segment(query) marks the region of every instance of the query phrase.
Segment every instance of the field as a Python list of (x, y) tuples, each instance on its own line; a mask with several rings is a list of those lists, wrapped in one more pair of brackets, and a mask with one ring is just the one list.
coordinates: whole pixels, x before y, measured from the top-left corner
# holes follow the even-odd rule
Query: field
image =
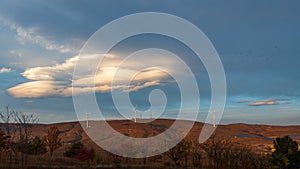
[[(174, 162), (166, 154), (140, 159), (124, 158), (116, 156), (103, 150), (92, 141), (84, 131), (79, 122), (63, 122), (65, 123), (45, 124), (34, 124), (32, 127), (31, 138), (38, 136), (42, 138), (46, 135), (48, 130), (52, 127), (56, 126), (59, 130), (59, 137), (61, 138), (62, 146), (54, 152), (53, 158), (48, 153), (36, 156), (32, 155), (25, 155), (27, 168), (150, 168), (172, 168), (176, 166)], [(238, 124), (231, 124), (227, 125), (219, 125), (213, 137), (214, 140), (222, 141), (226, 141), (236, 145), (241, 145), (248, 148), (252, 152), (259, 155), (269, 157), (273, 149), (273, 141), (276, 137), (288, 135), (299, 143), (300, 141), (300, 126), (278, 126), (260, 125)], [(137, 123), (127, 120), (113, 120), (107, 122), (118, 132), (128, 136), (140, 138), (152, 137), (161, 133), (174, 123), (174, 120), (166, 119), (158, 119), (149, 123)], [(72, 144), (77, 142), (82, 142), (87, 148), (95, 150), (95, 156), (93, 161), (81, 161), (70, 158), (64, 157), (64, 152), (70, 148)], [(15, 152), (11, 157), (8, 152), (1, 152), (1, 163), (0, 168), (21, 168), (21, 156), (19, 152)], [(187, 141), (195, 142), (197, 141), (203, 125), (202, 123), (196, 122), (191, 130), (184, 139)], [(182, 166), (193, 168), (196, 166), (192, 164), (191, 157), (188, 162), (180, 161), (177, 167)], [(90, 127), (88, 130), (104, 122), (102, 121), (90, 121)], [(202, 156), (201, 159), (203, 164), (202, 168), (209, 165), (209, 162), (206, 156)], [(97, 132), (106, 132), (98, 127)], [(182, 121), (182, 125), (188, 122), (190, 121)], [(4, 130), (4, 123), (0, 125)]]

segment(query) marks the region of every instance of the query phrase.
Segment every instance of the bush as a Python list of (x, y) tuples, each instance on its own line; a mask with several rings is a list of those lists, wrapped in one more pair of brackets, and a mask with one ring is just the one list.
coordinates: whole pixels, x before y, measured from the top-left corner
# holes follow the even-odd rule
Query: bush
[(41, 155), (47, 153), (47, 150), (46, 145), (40, 137), (36, 136), (27, 146), (27, 154), (37, 155)]
[(8, 140), (9, 136), (5, 135), (5, 134), (1, 129), (0, 127), (0, 151), (2, 151), (2, 150), (7, 148), (8, 142)]
[(77, 160), (84, 161), (93, 161), (95, 156), (95, 152), (94, 149), (88, 149), (80, 142), (76, 142), (78, 143), (73, 143), (69, 150), (64, 153), (64, 156), (71, 158), (73, 158)]
[(274, 168), (281, 169), (299, 169), (300, 167), (300, 151), (299, 151), (297, 142), (293, 140), (289, 136), (286, 136), (282, 137), (278, 137), (274, 142), (274, 146), (275, 150), (272, 155), (273, 159), (272, 161), (274, 166)]

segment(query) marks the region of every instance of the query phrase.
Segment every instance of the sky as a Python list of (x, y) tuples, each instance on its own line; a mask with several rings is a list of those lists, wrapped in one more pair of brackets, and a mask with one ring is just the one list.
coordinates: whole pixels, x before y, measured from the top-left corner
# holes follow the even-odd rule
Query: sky
[[(145, 12), (159, 12), (171, 14), (185, 19), (195, 25), (206, 34), (216, 49), (222, 62), (226, 76), (227, 88), (227, 96), (225, 110), (220, 123), (247, 123), (281, 125), (300, 125), (300, 77), (299, 73), (300, 33), (300, 1), (261, 1), (257, 0), (241, 1), (182, 1), (178, 0), (128, 1), (107, 0), (99, 1), (73, 1), (69, 0), (51, 1), (29, 0), (25, 2), (20, 0), (1, 0), (0, 5), (0, 108), (2, 112), (7, 105), (16, 110), (24, 112), (32, 112), (37, 114), (41, 123), (48, 123), (77, 120), (71, 96), (85, 94), (95, 89), (98, 106), (105, 114), (106, 118), (121, 118), (114, 105), (110, 90), (116, 90), (129, 93), (133, 105), (137, 105), (137, 111), (149, 110), (149, 95), (155, 88), (164, 91), (167, 102), (162, 118), (175, 118), (181, 102), (179, 88), (172, 76), (157, 68), (159, 66), (177, 75), (182, 79), (186, 78), (186, 72), (168, 54), (147, 52), (128, 60), (119, 70), (120, 76), (116, 81), (115, 87), (111, 84), (113, 75), (117, 72), (117, 68), (124, 58), (136, 51), (149, 48), (158, 48), (170, 51), (179, 56), (190, 68), (194, 74), (199, 87), (201, 97), (199, 113), (184, 106), (186, 120), (192, 113), (197, 113), (200, 122), (207, 114), (211, 99), (211, 92), (209, 78), (206, 70), (201, 61), (191, 49), (177, 40), (165, 36), (152, 34), (137, 35), (124, 40), (114, 46), (99, 67), (96, 77), (96, 86), (91, 86), (91, 77), (72, 77), (74, 68), (79, 59), (80, 50), (88, 39), (100, 28), (111, 21), (130, 14)], [(129, 87), (123, 83), (130, 78), (125, 75), (143, 69), (136, 75)], [(94, 61), (95, 56), (88, 58), (90, 63)], [(72, 89), (72, 81), (78, 88)], [(129, 111), (126, 116), (130, 117), (133, 113)], [(147, 112), (143, 117), (150, 117)], [(190, 105), (195, 104), (191, 98)], [(85, 65), (86, 70), (90, 65)]]

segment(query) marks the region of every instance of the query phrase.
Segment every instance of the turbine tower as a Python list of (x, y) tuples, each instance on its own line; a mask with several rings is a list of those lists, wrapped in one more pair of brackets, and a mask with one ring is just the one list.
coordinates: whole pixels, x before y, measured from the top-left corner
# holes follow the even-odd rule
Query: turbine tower
[(86, 112), (86, 128), (87, 128), (91, 127), (89, 125), (88, 116), (88, 112)]
[(136, 110), (137, 106), (135, 106), (133, 110), (134, 114), (134, 122), (136, 123), (137, 122), (136, 117)]
[(213, 127), (216, 127), (216, 116), (215, 115), (216, 111), (212, 111), (213, 125)]

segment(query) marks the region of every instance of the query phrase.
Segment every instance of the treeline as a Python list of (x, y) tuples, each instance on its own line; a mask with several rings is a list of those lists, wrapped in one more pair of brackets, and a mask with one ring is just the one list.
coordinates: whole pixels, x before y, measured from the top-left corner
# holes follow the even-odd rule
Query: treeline
[[(28, 165), (28, 161), (32, 163), (30, 160), (37, 159), (36, 165), (38, 164), (53, 165), (55, 159), (57, 164), (62, 166), (82, 164), (87, 168), (96, 168), (100, 166), (126, 168), (134, 167), (135, 168), (182, 168), (205, 169), (300, 169), (300, 152), (297, 142), (288, 136), (282, 137), (278, 137), (274, 142), (275, 151), (271, 154), (262, 154), (255, 152), (246, 146), (226, 140), (219, 140), (213, 137), (201, 145), (196, 141), (185, 139), (168, 151), (163, 154), (152, 157), (141, 159), (134, 159), (122, 157), (112, 154), (103, 150), (96, 150), (80, 142), (75, 142), (65, 147), (61, 137), (59, 129), (55, 126), (51, 127), (44, 135), (33, 137), (32, 130), (33, 126), (38, 122), (38, 118), (33, 114), (18, 112), (11, 109), (7, 106), (5, 111), (0, 113), (1, 125), (0, 132), (0, 167), (11, 168), (32, 168), (32, 165)], [(55, 151), (60, 149), (62, 156), (59, 158), (55, 157)], [(5, 162), (1, 161), (2, 158), (5, 158)], [(38, 169), (43, 166), (37, 166)], [(44, 160), (44, 163), (40, 162)]]
[(206, 168), (215, 169), (267, 169), (271, 168), (271, 161), (269, 157), (265, 155), (258, 154), (254, 152), (249, 148), (243, 145), (242, 145), (228, 141), (218, 140), (213, 137), (206, 142), (202, 144), (200, 144), (197, 142), (183, 140), (183, 141), (166, 153), (166, 154), (173, 162), (177, 168), (182, 167), (190, 167), (200, 169)]
[(2, 121), (2, 128), (0, 131), (0, 146), (1, 144), (0, 150), (6, 152), (9, 157), (9, 164), (12, 165), (13, 159), (16, 159), (17, 155), (20, 159), (21, 163), (21, 168), (25, 167), (27, 163), (27, 154), (33, 154), (35, 145), (38, 141), (42, 142), (40, 138), (31, 139), (30, 137), (32, 133), (32, 128), (34, 124), (38, 122), (38, 118), (33, 114), (18, 112), (11, 109), (7, 105), (6, 112), (1, 112), (0, 117)]

